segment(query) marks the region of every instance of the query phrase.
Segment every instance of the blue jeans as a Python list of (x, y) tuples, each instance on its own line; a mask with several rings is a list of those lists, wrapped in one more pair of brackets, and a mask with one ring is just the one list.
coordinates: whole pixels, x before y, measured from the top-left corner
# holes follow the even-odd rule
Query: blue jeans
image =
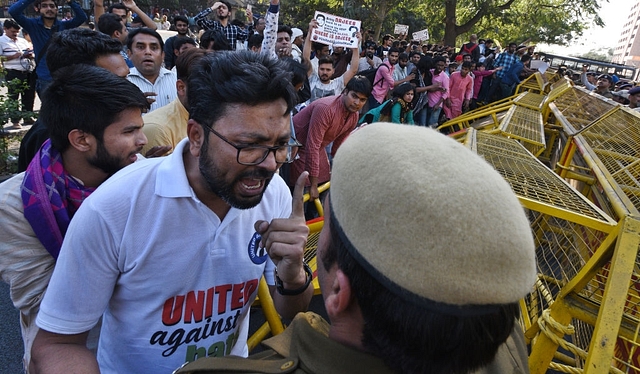
[(434, 108), (430, 108), (431, 113), (429, 117), (428, 124), (429, 127), (436, 128), (438, 125), (438, 121), (442, 107), (440, 106), (441, 107)]
[(429, 113), (428, 106), (425, 105), (420, 111), (416, 112), (414, 112), (414, 123), (419, 126), (427, 126), (427, 120), (429, 116)]
[(373, 95), (370, 95), (368, 99), (368, 110), (374, 109), (375, 108), (381, 105), (381, 103), (377, 102)]

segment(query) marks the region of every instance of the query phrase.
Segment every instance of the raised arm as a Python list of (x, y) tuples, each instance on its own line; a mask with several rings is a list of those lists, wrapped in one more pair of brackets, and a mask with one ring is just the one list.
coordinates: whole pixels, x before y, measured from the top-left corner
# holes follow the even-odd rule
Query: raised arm
[(101, 15), (102, 16), (105, 12), (104, 5), (104, 1), (102, 0), (95, 0), (93, 1), (94, 9), (94, 18), (97, 24), (98, 21)]
[[(351, 78), (357, 74), (359, 65), (359, 51), (358, 47), (354, 48), (351, 48), (352, 52), (352, 56), (351, 58), (349, 70), (346, 71), (343, 75), (343, 81), (345, 86), (349, 82)], [(356, 35), (358, 41), (358, 45), (360, 45), (362, 40), (362, 36), (360, 32), (357, 32)]]
[[(312, 19), (309, 24), (308, 34), (307, 35), (303, 48), (303, 60), (305, 60), (310, 61), (311, 51), (311, 38), (312, 30), (318, 27), (316, 19)], [(313, 69), (312, 69), (310, 64), (309, 63), (308, 76), (311, 76), (313, 73)]]
[(9, 13), (14, 19), (18, 24), (24, 28), (27, 28), (27, 32), (31, 30), (29, 26), (29, 19), (24, 15), (24, 11), (27, 9), (30, 4), (34, 3), (35, 0), (19, 0), (9, 7)]
[(208, 20), (207, 17), (210, 14), (216, 9), (223, 4), (220, 2), (215, 2), (212, 6), (204, 9), (195, 16), (194, 15), (194, 19), (197, 25), (201, 28), (205, 30), (214, 29), (219, 23), (213, 20)]
[(71, 1), (68, 3), (74, 13), (74, 18), (67, 22), (67, 28), (74, 28), (79, 26), (83, 24), (87, 21), (87, 15), (79, 4), (75, 1)]
[(265, 28), (263, 32), (264, 36), (261, 49), (261, 53), (277, 58), (278, 56), (275, 50), (275, 47), (277, 35), (277, 28), (279, 17), (279, 0), (271, 0), (270, 5), (267, 12), (265, 16)]
[(130, 10), (134, 13), (139, 16), (145, 26), (153, 30), (157, 30), (157, 26), (153, 20), (144, 12), (139, 8), (133, 0), (123, 0), (122, 3)]

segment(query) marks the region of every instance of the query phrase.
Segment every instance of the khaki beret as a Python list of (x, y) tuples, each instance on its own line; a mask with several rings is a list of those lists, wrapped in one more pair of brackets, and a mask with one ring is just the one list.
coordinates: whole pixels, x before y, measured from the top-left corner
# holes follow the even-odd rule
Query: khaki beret
[(333, 162), (330, 195), (332, 229), (336, 230), (356, 261), (386, 288), (408, 301), (442, 313), (464, 315), (479, 315), (494, 312), (497, 305), (516, 302), (530, 292), (536, 278), (536, 268), (534, 242), (528, 220), (521, 205), (507, 182), (482, 158), (454, 140), (428, 128), (386, 123), (376, 123), (357, 130), (339, 148)]

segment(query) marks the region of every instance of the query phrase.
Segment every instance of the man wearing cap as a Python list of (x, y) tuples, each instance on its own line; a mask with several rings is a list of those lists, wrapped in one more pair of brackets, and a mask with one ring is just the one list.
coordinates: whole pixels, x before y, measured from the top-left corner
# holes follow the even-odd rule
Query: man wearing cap
[(606, 74), (601, 74), (597, 79), (595, 88), (593, 92), (610, 99), (614, 98), (609, 88), (613, 85), (613, 80), (611, 76)]
[(301, 63), (302, 55), (302, 49), (304, 42), (303, 33), (301, 29), (297, 28), (292, 28), (292, 32), (291, 39), (292, 49), (291, 53), (294, 60)]
[[(519, 300), (529, 292), (536, 278), (534, 243), (528, 221), (518, 200), (502, 177), (479, 156), (455, 141), (430, 129), (377, 122), (354, 132), (336, 154), (333, 165), (332, 185), (325, 206), (326, 220), (318, 244), (318, 278), (330, 324), (311, 312), (299, 313), (284, 333), (264, 342), (269, 349), (248, 359), (230, 358), (206, 358), (187, 365), (176, 373), (222, 372), (232, 368), (237, 372), (271, 372), (275, 368), (285, 368), (292, 373), (527, 373), (527, 355), (521, 328), (515, 322)], [(481, 185), (472, 190), (465, 188), (471, 180)], [(476, 203), (469, 209), (469, 198)]]
[(640, 111), (640, 86), (635, 86), (628, 91), (629, 108), (633, 109), (637, 111)]

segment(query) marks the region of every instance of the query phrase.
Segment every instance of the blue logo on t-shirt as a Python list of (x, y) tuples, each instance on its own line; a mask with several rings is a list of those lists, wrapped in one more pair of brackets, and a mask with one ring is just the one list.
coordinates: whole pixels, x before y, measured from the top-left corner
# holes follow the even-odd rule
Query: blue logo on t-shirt
[(248, 254), (251, 260), (255, 264), (262, 264), (268, 259), (268, 254), (266, 248), (260, 247), (261, 235), (256, 232), (251, 239), (248, 245)]

